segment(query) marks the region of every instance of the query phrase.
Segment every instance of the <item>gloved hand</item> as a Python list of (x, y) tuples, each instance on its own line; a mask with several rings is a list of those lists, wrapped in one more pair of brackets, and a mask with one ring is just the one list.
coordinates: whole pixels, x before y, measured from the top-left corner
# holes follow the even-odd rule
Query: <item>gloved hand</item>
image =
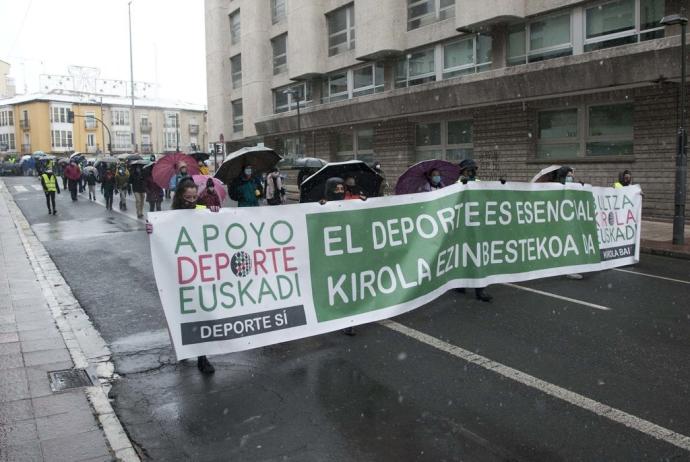
[(60, 194), (60, 191), (58, 189), (57, 194)]
[(466, 178), (462, 178), (461, 181), (462, 184), (465, 185), (468, 183), (468, 179)]
[(506, 184), (506, 179), (502, 178), (499, 179), (499, 180), (503, 185)]
[(212, 212), (218, 212), (220, 211), (220, 207), (218, 206), (209, 206), (208, 209)]

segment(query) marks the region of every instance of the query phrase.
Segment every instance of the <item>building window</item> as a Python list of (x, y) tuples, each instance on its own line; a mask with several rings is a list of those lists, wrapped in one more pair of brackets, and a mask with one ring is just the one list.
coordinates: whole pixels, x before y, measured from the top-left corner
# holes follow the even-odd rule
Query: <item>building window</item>
[(416, 127), (416, 160), (419, 161), (430, 159), (441, 159), (453, 162), (459, 162), (464, 159), (473, 157), (473, 125), (471, 120), (454, 120), (453, 121), (426, 123), (419, 123)]
[(283, 34), (271, 40), (272, 51), (273, 55), (273, 74), (276, 75), (287, 71), (287, 34)]
[(67, 118), (68, 111), (70, 110), (70, 106), (51, 106), (51, 123), (68, 123)]
[(169, 132), (165, 132), (165, 150), (168, 151), (175, 150), (177, 146), (177, 133), (168, 131)]
[(15, 133), (6, 133), (4, 134), (0, 134), (0, 151), (16, 151), (15, 138)]
[(416, 85), (436, 80), (435, 59), (435, 48), (421, 50), (412, 52), (397, 62), (395, 70), (395, 87), (397, 88)]
[(274, 90), (274, 112), (279, 113), (297, 109), (297, 102), (299, 101), (301, 108), (311, 103), (311, 86), (309, 81), (297, 84), (280, 88)]
[(13, 112), (10, 108), (10, 110), (0, 111), (0, 126), (12, 126), (14, 125), (13, 118)]
[(229, 15), (230, 24), (231, 44), (239, 44), (241, 39), (241, 32), (240, 13), (239, 9)]
[(509, 30), (507, 60), (509, 65), (523, 64), (527, 62), (534, 62), (573, 54), (573, 46), (571, 42), (571, 18), (570, 11), (535, 20), (525, 25), (512, 26)]
[(455, 17), (455, 0), (407, 0), (408, 30), (412, 30), (442, 20)]
[[(616, 0), (586, 8), (584, 17), (585, 23), (585, 32), (584, 51), (592, 51), (604, 48), (622, 45), (657, 38), (664, 37), (664, 27), (659, 24), (664, 12), (664, 0)], [(639, 11), (637, 7), (639, 3)]]
[(324, 81), (322, 102), (331, 102), (353, 98), (369, 94), (381, 92), (384, 90), (384, 72), (382, 63), (377, 63), (361, 66), (353, 69), (340, 71), (329, 75)]
[(179, 114), (175, 112), (165, 112), (164, 128), (176, 130), (178, 127), (179, 118)]
[(88, 129), (93, 129), (97, 128), (97, 122), (95, 118), (95, 112), (86, 112), (85, 115), (85, 128)]
[(128, 110), (112, 110), (112, 117), (113, 125), (118, 126), (129, 126), (129, 115), (130, 115)]
[(348, 81), (348, 72), (338, 73), (329, 75), (328, 80), (328, 89), (329, 101), (335, 101), (347, 99), (349, 98)]
[(114, 142), (114, 149), (129, 149), (131, 146), (131, 134), (126, 131), (115, 131)]
[(51, 130), (51, 142), (52, 148), (56, 149), (67, 150), (72, 148), (72, 131), (68, 130)]
[(443, 48), (444, 63), (443, 74), (444, 79), (466, 74), (473, 73), (489, 69), (492, 61), (492, 37), (484, 35), (477, 35), (447, 44)]
[(329, 36), (328, 40), (329, 50), (329, 56), (333, 56), (347, 50), (355, 49), (355, 27), (354, 4), (351, 4), (327, 14), (328, 32)]
[(271, 10), (272, 24), (276, 24), (280, 22), (285, 19), (286, 15), (286, 6), (285, 4), (286, 0), (271, 0)]
[(336, 141), (336, 155), (338, 161), (357, 160), (361, 160), (371, 164), (374, 160), (374, 128), (360, 128), (350, 131), (338, 133)]
[(242, 70), (241, 55), (239, 54), (230, 59), (231, 68), (232, 88), (234, 89), (241, 88), (242, 84)]
[[(610, 156), (633, 155), (633, 116), (634, 106), (630, 103), (610, 105), (595, 105), (582, 108), (574, 108), (544, 111), (538, 114), (538, 126), (539, 134), (537, 150), (537, 157), (548, 159), (565, 159), (586, 156)], [(586, 130), (580, 129), (585, 126)]]
[(95, 147), (96, 143), (96, 138), (95, 134), (91, 133), (87, 134), (87, 147)]
[(235, 133), (243, 131), (243, 111), (242, 100), (236, 100), (231, 103), (232, 105), (233, 130)]

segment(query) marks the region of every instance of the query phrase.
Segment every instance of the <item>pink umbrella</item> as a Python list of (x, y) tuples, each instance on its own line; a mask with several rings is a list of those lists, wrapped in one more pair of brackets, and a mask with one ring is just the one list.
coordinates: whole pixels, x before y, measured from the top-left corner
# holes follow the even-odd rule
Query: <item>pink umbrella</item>
[(223, 183), (219, 180), (208, 175), (193, 175), (192, 178), (194, 182), (198, 187), (199, 195), (206, 189), (207, 180), (211, 178), (214, 184), (214, 188), (220, 199), (221, 203), (225, 201), (227, 194)]
[(154, 165), (152, 174), (153, 180), (158, 186), (164, 189), (168, 189), (169, 187), (170, 179), (178, 173), (179, 168), (182, 164), (186, 165), (188, 175), (195, 175), (199, 173), (197, 162), (193, 157), (182, 153), (166, 154), (158, 160)]

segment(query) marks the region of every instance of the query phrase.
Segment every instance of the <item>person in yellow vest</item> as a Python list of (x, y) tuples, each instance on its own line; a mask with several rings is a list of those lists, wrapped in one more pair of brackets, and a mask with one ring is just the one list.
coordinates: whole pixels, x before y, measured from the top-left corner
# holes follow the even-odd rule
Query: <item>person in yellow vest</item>
[[(466, 184), (469, 182), (481, 181), (477, 177), (478, 166), (474, 159), (464, 159), (459, 163), (460, 171), (460, 175), (458, 183)], [(485, 302), (491, 302), (493, 298), (491, 295), (486, 292), (485, 287), (475, 288), (475, 295), (478, 300)], [(457, 292), (464, 293), (466, 289), (457, 289)]]
[(209, 169), (204, 162), (200, 160), (199, 162), (198, 160), (198, 168), (201, 175), (206, 175), (208, 176), (210, 174)]
[(57, 215), (55, 198), (56, 194), (60, 194), (60, 190), (57, 178), (53, 173), (52, 168), (48, 167), (44, 173), (40, 175), (41, 182), (46, 198), (46, 202), (48, 209), (49, 214)]
[[(174, 194), (171, 208), (174, 210), (189, 209), (193, 210), (206, 209), (212, 212), (219, 212), (221, 207), (213, 206), (206, 207), (197, 203), (198, 197), (198, 187), (190, 178), (183, 179), (178, 183)], [(205, 355), (197, 358), (197, 366), (201, 373), (206, 375), (215, 373), (215, 369)], [(146, 231), (149, 235), (153, 233), (153, 227), (152, 223), (146, 222)]]
[(622, 188), (626, 186), (630, 186), (632, 183), (632, 176), (630, 170), (625, 169), (627, 170), (625, 170), (619, 174), (618, 181), (614, 182), (613, 187), (617, 189)]

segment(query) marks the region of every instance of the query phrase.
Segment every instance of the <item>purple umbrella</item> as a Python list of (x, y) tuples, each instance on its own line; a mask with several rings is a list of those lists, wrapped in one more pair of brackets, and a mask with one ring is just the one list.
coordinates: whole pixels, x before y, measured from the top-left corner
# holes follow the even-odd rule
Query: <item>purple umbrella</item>
[(419, 192), (422, 187), (428, 182), (427, 174), (433, 170), (437, 170), (441, 173), (442, 183), (447, 186), (458, 181), (460, 170), (459, 166), (448, 161), (432, 159), (419, 162), (408, 168), (400, 177), (395, 187), (395, 195), (409, 194)]

